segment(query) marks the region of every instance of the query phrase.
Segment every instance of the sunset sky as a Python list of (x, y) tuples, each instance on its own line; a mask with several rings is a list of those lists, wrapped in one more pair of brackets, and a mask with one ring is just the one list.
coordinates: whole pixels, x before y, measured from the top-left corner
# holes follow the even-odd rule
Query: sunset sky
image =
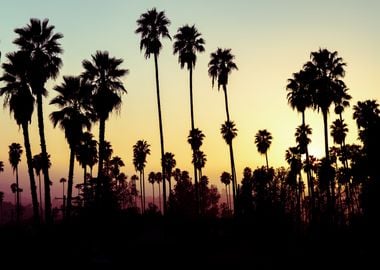
[[(136, 21), (141, 14), (154, 7), (165, 12), (171, 23), (169, 30), (173, 37), (179, 27), (185, 24), (195, 24), (205, 40), (205, 53), (199, 54), (193, 76), (194, 82), (195, 125), (206, 134), (202, 149), (208, 157), (204, 173), (210, 177), (210, 183), (219, 185), (221, 172), (230, 170), (228, 148), (220, 134), (220, 127), (226, 118), (223, 94), (211, 86), (211, 80), (206, 72), (211, 53), (219, 47), (232, 49), (239, 70), (231, 73), (228, 86), (231, 118), (238, 128), (238, 137), (234, 140), (235, 156), (239, 183), (245, 166), (255, 168), (265, 164), (265, 158), (257, 153), (253, 135), (260, 129), (266, 129), (272, 133), (273, 142), (268, 153), (270, 167), (286, 166), (284, 155), (287, 148), (295, 145), (294, 133), (301, 120), (300, 116), (288, 106), (286, 96), (286, 81), (309, 60), (310, 52), (323, 48), (338, 52), (347, 64), (345, 81), (353, 98), (351, 104), (367, 99), (380, 99), (379, 83), (380, 41), (380, 1), (330, 0), (311, 1), (295, 0), (286, 1), (220, 0), (162, 1), (92, 0), (34, 0), (6, 0), (1, 2), (0, 21), (0, 38), (1, 64), (6, 60), (5, 54), (16, 49), (12, 42), (17, 35), (12, 30), (26, 25), (30, 18), (49, 19), (56, 31), (65, 35), (61, 42), (64, 52), (62, 56), (63, 66), (57, 81), (51, 81), (46, 85), (49, 92), (44, 105), (47, 147), (52, 159), (51, 176), (53, 183), (53, 198), (61, 195), (60, 177), (67, 178), (69, 155), (68, 145), (61, 130), (52, 126), (47, 116), (57, 108), (48, 104), (56, 94), (52, 89), (54, 85), (62, 83), (62, 75), (78, 75), (83, 71), (81, 61), (89, 58), (98, 50), (108, 50), (111, 56), (124, 59), (123, 67), (131, 71), (123, 80), (128, 93), (123, 98), (123, 105), (119, 114), (113, 113), (106, 125), (106, 140), (111, 142), (115, 155), (120, 156), (127, 165), (121, 170), (129, 176), (135, 173), (132, 161), (132, 146), (140, 139), (147, 140), (152, 147), (145, 172), (160, 170), (159, 136), (153, 59), (145, 59), (139, 48), (140, 37), (134, 33)], [(177, 56), (173, 55), (172, 41), (165, 39), (159, 59), (159, 69), (165, 145), (165, 150), (174, 153), (179, 168), (192, 172), (191, 149), (187, 142), (187, 137), (190, 127), (188, 72), (180, 69)], [(0, 159), (5, 163), (5, 170), (0, 176), (0, 190), (7, 192), (5, 200), (11, 200), (10, 185), (14, 180), (8, 160), (8, 146), (13, 142), (23, 143), (22, 132), (10, 116), (8, 109), (0, 110)], [(306, 120), (313, 130), (310, 154), (321, 158), (323, 152), (322, 115), (309, 109), (306, 114)], [(20, 185), (25, 191), (23, 195), (29, 199), (30, 194), (26, 168), (26, 158), (24, 153), (20, 167)], [(36, 113), (35, 111), (30, 132), (33, 155), (40, 152)], [(347, 109), (344, 115), (349, 126), (348, 144), (357, 142), (357, 130), (352, 118), (352, 109)], [(82, 170), (76, 165), (74, 183), (82, 182)], [(98, 126), (94, 125), (91, 132), (98, 138)], [(336, 118), (331, 107), (329, 123)]]

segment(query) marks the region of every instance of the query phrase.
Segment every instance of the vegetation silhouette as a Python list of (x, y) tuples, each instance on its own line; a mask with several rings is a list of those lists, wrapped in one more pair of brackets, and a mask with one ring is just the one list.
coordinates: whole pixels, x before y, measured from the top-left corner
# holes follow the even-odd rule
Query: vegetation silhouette
[[(287, 92), (287, 103), (302, 116), (301, 123), (295, 127), (294, 142), (283, 154), (288, 167), (273, 168), (269, 166), (267, 151), (274, 139), (268, 130), (262, 129), (256, 133), (254, 142), (259, 152), (265, 156), (265, 165), (257, 168), (245, 167), (238, 181), (232, 145), (238, 130), (230, 117), (227, 88), (229, 74), (238, 68), (230, 49), (218, 49), (212, 53), (208, 66), (208, 74), (224, 93), (226, 120), (219, 131), (229, 148), (231, 172), (221, 172), (220, 179), (225, 189), (222, 196), (217, 187), (211, 184), (215, 180), (202, 173), (208, 158), (201, 148), (206, 135), (195, 125), (192, 79), (198, 52), (203, 52), (205, 43), (195, 26), (184, 25), (177, 30), (173, 48), (182, 69), (185, 65), (189, 71), (191, 126), (187, 141), (191, 145), (194, 174), (193, 180), (189, 172), (178, 167), (174, 152), (165, 152), (162, 123), (158, 69), (158, 57), (162, 47), (161, 38), (170, 38), (168, 27), (171, 23), (163, 11), (159, 12), (154, 8), (139, 16), (135, 33), (141, 35), (140, 46), (146, 58), (154, 55), (156, 88), (160, 135), (161, 172), (149, 172), (147, 181), (152, 185), (152, 198), (145, 184), (145, 170), (151, 150), (147, 141), (140, 139), (132, 147), (135, 172), (128, 172), (124, 162), (105, 135), (106, 123), (112, 111), (120, 109), (125, 88), (122, 80), (129, 72), (121, 67), (123, 59), (111, 57), (107, 51), (96, 51), (89, 60), (82, 60), (83, 72), (78, 76), (64, 76), (61, 84), (52, 88), (58, 93), (49, 104), (59, 107), (49, 115), (53, 126), (59, 126), (64, 133), (70, 152), (67, 180), (63, 177), (57, 181), (62, 187), (62, 208), (51, 208), (49, 168), (50, 162), (45, 139), (42, 99), (46, 94), (45, 85), (50, 78), (55, 79), (62, 64), (60, 57), (62, 50), (59, 40), (64, 36), (59, 33), (53, 34), (54, 27), (46, 20), (31, 19), (27, 27), (15, 29), (18, 51), (6, 54), (0, 92), (16, 123), (22, 127), (32, 202), (31, 206), (21, 207), (22, 189), (19, 185), (19, 167), (23, 150), (21, 144), (13, 143), (9, 146), (9, 160), (17, 179), (9, 185), (15, 198), (13, 203), (4, 201), (4, 193), (0, 190), (0, 261), (4, 266), (16, 262), (18, 267), (50, 267), (58, 262), (63, 269), (75, 267), (111, 269), (137, 262), (140, 267), (172, 268), (228, 267), (238, 269), (249, 266), (268, 269), (309, 267), (318, 269), (327, 265), (333, 268), (359, 267), (366, 268), (377, 262), (379, 234), (379, 213), (380, 179), (378, 154), (380, 150), (380, 107), (377, 100), (358, 101), (353, 107), (353, 118), (357, 125), (360, 144), (347, 144), (346, 139), (349, 130), (342, 113), (350, 106), (351, 97), (343, 80), (346, 64), (337, 52), (322, 48), (311, 53), (310, 58), (298, 73), (293, 73), (284, 88)], [(311, 142), (312, 128), (305, 120), (306, 109), (322, 111), (325, 158), (318, 159), (309, 154), (308, 146)], [(33, 156), (29, 135), (29, 126), (36, 102), (41, 153)], [(75, 158), (83, 169), (83, 181), (74, 184), (79, 194), (73, 195)], [(91, 124), (99, 121), (99, 141), (89, 132)], [(44, 175), (45, 208), (42, 207), (41, 170)], [(332, 105), (337, 118), (328, 126), (328, 115)], [(39, 180), (39, 199), (37, 193), (34, 170)], [(333, 138), (334, 146), (328, 146), (329, 135)], [(92, 168), (98, 166), (97, 176), (93, 177)], [(4, 163), (0, 160), (0, 172), (4, 172)], [(155, 192), (158, 183), (158, 206)]]

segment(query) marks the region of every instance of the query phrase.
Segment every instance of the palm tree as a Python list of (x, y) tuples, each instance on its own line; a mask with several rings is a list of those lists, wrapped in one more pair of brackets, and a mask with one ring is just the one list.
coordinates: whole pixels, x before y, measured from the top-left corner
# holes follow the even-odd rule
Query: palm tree
[(334, 143), (339, 144), (342, 148), (343, 146), (343, 141), (345, 140), (348, 130), (347, 124), (343, 122), (345, 121), (344, 120), (336, 119), (332, 124), (330, 127), (331, 129), (331, 133), (329, 134), (333, 137)]
[(92, 176), (92, 167), (96, 164), (98, 160), (97, 141), (93, 139), (93, 135), (89, 132), (84, 132), (81, 137), (79, 144), (75, 152), (77, 161), (79, 162), (82, 167), (84, 171), (84, 175), (83, 182), (84, 188), (86, 187), (87, 183), (87, 166), (89, 166), (91, 171), (91, 178)]
[(169, 194), (170, 194), (172, 190), (171, 187), (171, 181), (172, 171), (175, 167), (176, 165), (176, 161), (174, 157), (174, 154), (170, 152), (166, 152), (164, 155), (164, 156), (162, 161), (165, 172), (165, 177), (164, 182), (166, 178), (167, 181), (168, 179), (169, 185)]
[(264, 154), (266, 158), (266, 162), (267, 170), (269, 170), (269, 168), (267, 152), (271, 144), (273, 137), (272, 139), (271, 133), (264, 129), (265, 130), (260, 130), (256, 133), (255, 138), (255, 143), (257, 147), (257, 149), (260, 154)]
[[(45, 19), (42, 21), (32, 18), (27, 26), (23, 28), (18, 28), (14, 30), (18, 36), (13, 43), (17, 45), (21, 50), (26, 52), (31, 58), (31, 64), (29, 70), (29, 75), (28, 80), (33, 93), (36, 97), (37, 102), (38, 124), (40, 140), (41, 152), (44, 158), (47, 159), (47, 152), (44, 128), (42, 97), (47, 95), (45, 84), (50, 78), (54, 79), (58, 76), (59, 70), (62, 65), (62, 61), (60, 55), (63, 51), (59, 42), (59, 40), (64, 36), (60, 33), (54, 33), (54, 26), (49, 25), (49, 20)], [(50, 183), (48, 168), (44, 166), (43, 171), (44, 175), (45, 199), (45, 212), (46, 222), (52, 223), (51, 208)]]
[(226, 195), (227, 204), (228, 208), (232, 207), (230, 205), (228, 191), (228, 187), (226, 186), (229, 186), (231, 182), (231, 174), (227, 172), (223, 172), (220, 177), (221, 182), (225, 185)]
[(197, 150), (194, 154), (192, 161), (192, 162), (196, 168), (199, 172), (199, 176), (201, 179), (202, 175), (202, 170), (205, 166), (207, 160), (206, 156), (203, 151)]
[(82, 76), (92, 84), (94, 88), (92, 99), (92, 104), (96, 117), (99, 122), (99, 146), (98, 177), (97, 191), (96, 194), (98, 201), (100, 198), (101, 184), (105, 185), (105, 182), (103, 168), (103, 164), (105, 157), (105, 123), (108, 118), (110, 113), (114, 110), (119, 110), (122, 103), (121, 94), (127, 93), (121, 80), (121, 78), (129, 73), (127, 69), (121, 69), (120, 66), (124, 60), (110, 57), (108, 51), (98, 51), (92, 56), (92, 62), (85, 59), (82, 63), (85, 70)]
[[(293, 74), (293, 78), (288, 79), (288, 84), (286, 88), (289, 91), (287, 95), (288, 104), (292, 107), (291, 108), (296, 110), (302, 114), (302, 123), (298, 131), (297, 129), (296, 138), (298, 145), (302, 148), (301, 152), (306, 154), (306, 168), (309, 168), (308, 164), (309, 160), (308, 143), (306, 143), (308, 140), (307, 136), (309, 131), (309, 127), (306, 123), (305, 118), (305, 112), (306, 108), (312, 107), (313, 103), (313, 99), (312, 92), (309, 86), (312, 78), (312, 73), (304, 70), (300, 70), (302, 71)], [(307, 180), (309, 189), (309, 193), (312, 198), (312, 201), (314, 201), (313, 189), (313, 184), (311, 178), (311, 173), (308, 171), (306, 171), (307, 175)]]
[[(43, 216), (42, 199), (42, 195), (41, 176), (41, 172), (43, 165), (44, 167), (43, 161), (42, 154), (37, 154), (33, 156), (32, 161), (33, 167), (38, 178), (39, 184), (38, 183), (39, 188), (40, 212), (41, 217)], [(48, 163), (49, 168), (51, 164), (49, 160)]]
[(144, 169), (146, 165), (147, 160), (146, 162), (147, 155), (150, 155), (150, 145), (144, 140), (138, 140), (134, 146), (133, 147), (133, 163), (137, 172), (138, 170), (140, 174), (140, 192), (141, 194), (140, 199), (141, 197), (142, 214), (145, 210), (145, 198), (146, 200), (145, 191), (145, 176)]
[(16, 172), (16, 218), (17, 222), (19, 222), (20, 214), (20, 203), (19, 184), (18, 169), (18, 165), (21, 160), (21, 156), (23, 152), (22, 147), (20, 144), (16, 143), (12, 143), (9, 147), (9, 161), (13, 169), (13, 173)]
[(12, 113), (16, 123), (22, 127), (24, 140), (24, 145), (26, 152), (28, 170), (33, 209), (33, 214), (34, 222), (38, 223), (40, 218), (39, 211), (39, 205), (37, 197), (36, 184), (33, 171), (32, 153), (31, 150), (29, 134), (29, 125), (33, 112), (35, 100), (28, 85), (28, 69), (31, 63), (29, 55), (25, 52), (19, 51), (19, 52), (7, 54), (8, 62), (3, 64), (4, 74), (0, 79), (6, 83), (6, 86), (0, 89), (0, 96), (5, 95), (4, 105), (9, 107), (10, 112)]
[(230, 118), (228, 106), (228, 98), (227, 93), (228, 75), (234, 70), (238, 70), (237, 65), (233, 61), (235, 57), (231, 53), (231, 49), (224, 49), (218, 48), (216, 52), (211, 53), (211, 59), (208, 64), (209, 70), (208, 68), (208, 73), (212, 80), (212, 86), (214, 86), (215, 79), (217, 80), (218, 86), (218, 90), (220, 90), (220, 86), (222, 86), (224, 92), (227, 121), (230, 121)]
[(54, 90), (58, 92), (57, 96), (51, 100), (50, 104), (57, 105), (60, 110), (53, 112), (49, 115), (54, 127), (58, 126), (65, 132), (65, 136), (70, 148), (70, 153), (67, 192), (66, 217), (70, 218), (71, 212), (71, 205), (73, 185), (74, 164), (76, 151), (83, 133), (84, 128), (90, 129), (91, 127), (92, 108), (90, 106), (90, 96), (92, 89), (91, 85), (79, 77), (67, 76), (63, 76), (63, 83), (54, 87)]
[(344, 68), (346, 65), (341, 57), (338, 57), (338, 51), (331, 52), (326, 49), (319, 49), (318, 51), (312, 52), (310, 56), (311, 60), (305, 64), (304, 69), (313, 77), (309, 83), (313, 97), (313, 107), (316, 109), (321, 110), (323, 116), (325, 143), (325, 155), (327, 160), (329, 158), (328, 135), (328, 116), (329, 108), (334, 101), (336, 101), (345, 86), (341, 78), (343, 78), (345, 74)]
[[(161, 38), (168, 38), (171, 40), (168, 29), (170, 22), (163, 11), (159, 12), (154, 8), (145, 13), (141, 14), (139, 19), (137, 21), (138, 28), (134, 32), (141, 35), (140, 50), (145, 49), (144, 55), (146, 59), (150, 58), (151, 54), (154, 54), (155, 70), (156, 90), (157, 96), (157, 100), (159, 123), (160, 136), (161, 154), (161, 160), (163, 159), (165, 151), (164, 150), (164, 136), (163, 131), (161, 110), (160, 93), (159, 83), (158, 66), (158, 58), (160, 51), (162, 47)], [(166, 213), (167, 204), (166, 203), (166, 181), (163, 181), (163, 191), (164, 209), (164, 213)], [(165, 175), (164, 167), (162, 164), (162, 175)]]
[(303, 154), (307, 152), (307, 145), (311, 143), (311, 139), (309, 137), (312, 133), (312, 129), (308, 126), (310, 125), (301, 125), (297, 127), (296, 130), (295, 136), (298, 148), (299, 148), (300, 154)]
[(162, 174), (161, 172), (157, 172), (155, 175), (155, 179), (158, 185), (159, 190), (158, 194), (159, 198), (159, 207), (160, 211), (162, 211), (161, 202), (161, 192), (160, 188), (161, 190), (160, 186), (162, 181), (163, 181)]
[[(227, 119), (226, 123), (230, 126), (234, 123), (230, 121), (230, 117), (228, 105), (228, 97), (227, 93), (228, 77), (231, 72), (238, 69), (236, 64), (233, 61), (235, 57), (231, 53), (231, 49), (224, 49), (218, 48), (215, 52), (210, 55), (211, 59), (208, 64), (208, 73), (212, 80), (212, 87), (216, 79), (217, 80), (218, 90), (220, 90), (221, 85), (224, 93), (225, 101), (226, 115)], [(229, 145), (230, 155), (231, 168), (232, 182), (233, 187), (234, 206), (236, 206), (235, 203), (236, 192), (234, 190), (237, 186), (236, 181), (236, 176), (233, 151), (232, 139)]]
[(223, 138), (229, 146), (230, 153), (231, 169), (231, 175), (233, 194), (233, 201), (234, 209), (236, 210), (237, 187), (236, 178), (235, 166), (233, 152), (232, 144), (232, 140), (237, 136), (237, 130), (233, 121), (226, 121), (223, 125), (222, 123), (221, 132)]
[(156, 176), (154, 172), (150, 172), (148, 176), (148, 182), (152, 184), (153, 204), (155, 203), (155, 199), (154, 184), (156, 181)]
[[(177, 29), (177, 33), (174, 37), (175, 41), (173, 45), (173, 53), (176, 54), (178, 53), (178, 61), (182, 69), (186, 65), (189, 72), (190, 103), (191, 121), (191, 129), (190, 133), (195, 129), (194, 118), (193, 91), (193, 83), (192, 76), (194, 67), (195, 69), (196, 59), (196, 52), (205, 52), (204, 46), (205, 42), (198, 31), (195, 26), (185, 25)], [(196, 167), (194, 163), (194, 176), (196, 196), (196, 200), (199, 201), (198, 179)], [(192, 148), (193, 156), (195, 155), (196, 149)]]

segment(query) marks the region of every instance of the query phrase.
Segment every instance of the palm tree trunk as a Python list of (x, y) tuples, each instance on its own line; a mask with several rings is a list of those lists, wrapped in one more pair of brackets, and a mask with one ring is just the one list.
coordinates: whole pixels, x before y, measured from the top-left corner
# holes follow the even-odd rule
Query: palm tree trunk
[(269, 170), (269, 166), (268, 159), (267, 151), (266, 150), (265, 155), (266, 160), (267, 172)]
[(17, 186), (16, 193), (16, 222), (19, 223), (20, 215), (20, 200), (19, 183), (18, 170), (18, 166), (16, 166), (16, 188)]
[(228, 195), (228, 189), (227, 184), (225, 184), (226, 196), (226, 201), (228, 208), (229, 209), (230, 209), (230, 205)]
[[(37, 100), (38, 122), (38, 126), (39, 130), (40, 142), (42, 158), (44, 163), (46, 162), (47, 163), (48, 158), (46, 144), (44, 129), (43, 107), (42, 106), (42, 96), (41, 94), (37, 94)], [(42, 170), (44, 175), (44, 180), (45, 202), (45, 217), (46, 223), (51, 224), (53, 220), (52, 221), (51, 205), (50, 182), (49, 174), (49, 170), (48, 166), (42, 166)]]
[(104, 151), (105, 141), (104, 143), (105, 137), (105, 119), (101, 118), (99, 122), (99, 148), (98, 173), (96, 191), (96, 200), (99, 204), (100, 197), (101, 199), (101, 194), (103, 191), (104, 185), (104, 181), (103, 177), (104, 177), (103, 171)]
[(141, 176), (141, 171), (140, 173), (140, 196), (141, 210), (141, 214), (145, 213), (144, 212), (144, 198), (143, 200), (144, 195), (143, 186)]
[(228, 102), (227, 89), (226, 85), (223, 85), (223, 90), (225, 98), (225, 105), (226, 111), (227, 121), (230, 121), (230, 117), (229, 113)]
[(160, 185), (158, 182), (159, 194), (159, 207), (160, 211), (162, 211), (161, 206), (161, 192)]
[(72, 204), (71, 205), (72, 197), (73, 182), (74, 166), (74, 161), (75, 153), (74, 146), (71, 146), (70, 148), (70, 152), (69, 171), (68, 180), (67, 191), (66, 218), (70, 219)]
[(161, 164), (162, 168), (163, 184), (163, 203), (164, 209), (163, 213), (165, 214), (167, 209), (166, 196), (166, 182), (164, 178), (165, 178), (165, 170), (163, 165), (162, 162), (164, 155), (165, 151), (164, 150), (164, 143), (162, 119), (161, 110), (160, 95), (159, 84), (158, 63), (157, 55), (156, 53), (154, 54), (155, 68), (156, 90), (157, 94), (157, 103), (158, 107), (159, 125), (160, 134), (161, 154)]
[[(35, 180), (33, 168), (33, 161), (29, 137), (28, 127), (28, 123), (27, 122), (22, 124), (23, 133), (24, 139), (24, 145), (26, 153), (27, 162), (29, 178), (30, 180), (30, 186), (32, 201), (33, 210), (33, 214), (34, 224), (38, 224), (40, 220), (39, 213), (39, 205), (37, 195), (36, 181)], [(40, 190), (40, 201), (41, 199), (41, 188)]]
[(155, 198), (154, 187), (154, 183), (152, 183), (152, 191), (153, 195), (152, 202), (154, 206), (155, 203)]
[(40, 203), (39, 201), (40, 205), (39, 203), (40, 209), (40, 216), (42, 220), (43, 218), (43, 209), (42, 204), (43, 206), (42, 199), (42, 193), (41, 180), (41, 176), (42, 175), (38, 174), (39, 186), (39, 195)]
[(232, 183), (233, 195), (232, 194), (233, 199), (232, 204), (233, 202), (233, 209), (235, 214), (236, 212), (236, 176), (235, 171), (234, 158), (232, 142), (229, 144), (230, 156), (231, 168), (231, 172), (232, 180), (231, 178)]
[[(325, 146), (325, 156), (327, 164), (329, 164), (330, 159), (329, 156), (328, 137), (328, 129), (327, 116), (328, 118), (327, 111), (325, 110), (322, 111), (323, 116), (324, 128)], [(330, 189), (329, 184), (331, 185), (331, 189), (332, 187), (333, 189), (333, 182), (328, 184), (327, 193), (328, 206), (329, 204), (329, 210), (332, 210), (334, 206), (333, 199), (334, 195), (330, 193), (334, 192), (334, 190), (332, 189), (331, 192), (330, 192)], [(330, 180), (329, 178), (328, 180)]]
[[(190, 97), (190, 101), (191, 121), (191, 129), (193, 130), (195, 129), (194, 118), (194, 112), (193, 97), (193, 93), (192, 74), (192, 70), (193, 72), (192, 66), (190, 66), (189, 73), (189, 79)], [(194, 176), (195, 190), (196, 208), (197, 214), (199, 214), (200, 200), (199, 195), (199, 191), (198, 178), (196, 165), (194, 163)], [(195, 155), (195, 149), (191, 149), (193, 150), (193, 158)]]
[(140, 178), (141, 180), (139, 181), (142, 181), (143, 193), (143, 198), (144, 212), (146, 208), (146, 200), (145, 185), (145, 175), (144, 170), (143, 168)]

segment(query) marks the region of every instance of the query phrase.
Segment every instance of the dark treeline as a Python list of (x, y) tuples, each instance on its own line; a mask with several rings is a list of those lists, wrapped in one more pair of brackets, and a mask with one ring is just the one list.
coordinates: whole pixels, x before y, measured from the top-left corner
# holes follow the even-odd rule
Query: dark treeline
[[(122, 95), (128, 93), (121, 79), (130, 71), (122, 67), (124, 60), (109, 55), (108, 51), (97, 51), (87, 60), (82, 60), (83, 72), (76, 76), (63, 76), (63, 83), (54, 87), (56, 95), (49, 103), (59, 108), (48, 116), (53, 124), (63, 130), (70, 152), (68, 175), (59, 181), (62, 186), (61, 209), (52, 208), (50, 191), (51, 181), (49, 177), (50, 160), (45, 139), (42, 100), (48, 90), (44, 87), (48, 79), (57, 79), (62, 62), (60, 56), (63, 50), (59, 42), (63, 35), (55, 32), (48, 20), (31, 19), (27, 26), (15, 29), (17, 51), (7, 53), (3, 65), (2, 87), (0, 93), (16, 122), (22, 129), (31, 191), (33, 219), (24, 223), (34, 225), (32, 234), (20, 222), (22, 212), (19, 193), (23, 191), (18, 182), (18, 166), (24, 149), (19, 143), (9, 145), (9, 161), (16, 175), (16, 183), (12, 183), (11, 189), (15, 197), (13, 221), (4, 225), (0, 236), (11, 249), (18, 249), (28, 259), (39, 257), (45, 266), (60, 261), (67, 254), (64, 265), (112, 267), (123, 263), (125, 253), (139, 260), (144, 260), (143, 250), (150, 249), (151, 265), (166, 265), (162, 258), (169, 256), (178, 260), (195, 259), (187, 264), (197, 268), (202, 260), (206, 265), (239, 267), (250, 264), (263, 268), (290, 266), (325, 267), (328, 262), (333, 267), (350, 266), (349, 258), (353, 258), (353, 265), (362, 266), (369, 262), (378, 249), (370, 250), (370, 243), (377, 244), (380, 186), (379, 182), (380, 122), (380, 109), (376, 100), (361, 101), (353, 106), (354, 116), (345, 115), (345, 109), (351, 106), (348, 88), (343, 80), (346, 64), (336, 51), (320, 49), (311, 53), (310, 58), (299, 71), (291, 75), (286, 88), (288, 105), (302, 115), (299, 127), (295, 127), (295, 142), (284, 154), (288, 167), (274, 168), (270, 165), (268, 153), (273, 137), (267, 129), (257, 131), (254, 141), (260, 154), (265, 155), (265, 166), (254, 169), (246, 167), (243, 172), (236, 172), (233, 140), (238, 134), (236, 124), (231, 120), (228, 101), (228, 78), (231, 72), (238, 69), (230, 49), (218, 49), (209, 56), (208, 72), (213, 84), (224, 92), (226, 120), (221, 126), (221, 134), (228, 147), (231, 172), (221, 172), (220, 181), (225, 187), (224, 202), (219, 201), (222, 195), (202, 172), (208, 159), (201, 149), (205, 135), (196, 125), (193, 92), (193, 73), (198, 53), (204, 52), (205, 41), (196, 27), (187, 25), (180, 27), (174, 37), (173, 53), (178, 55), (179, 67), (189, 70), (190, 130), (187, 139), (192, 151), (193, 175), (176, 167), (175, 153), (165, 152), (161, 110), (158, 57), (162, 47), (161, 38), (171, 38), (168, 29), (170, 22), (164, 12), (151, 9), (141, 15), (137, 22), (136, 34), (141, 35), (140, 47), (146, 58), (154, 57), (156, 90), (160, 137), (161, 171), (147, 173), (145, 169), (151, 145), (145, 140), (139, 140), (133, 147), (133, 163), (137, 173), (129, 177), (122, 170), (125, 161), (113, 153), (112, 143), (106, 140), (106, 124), (111, 112), (122, 107)], [(309, 154), (308, 146), (311, 141), (312, 129), (307, 123), (306, 116), (310, 109), (321, 113), (324, 125), (324, 158), (318, 159)], [(41, 152), (33, 156), (29, 138), (29, 125), (35, 106), (37, 110)], [(346, 143), (347, 127), (344, 117), (354, 117), (359, 131), (360, 145)], [(73, 178), (75, 159), (83, 168), (83, 180), (74, 186)], [(99, 123), (98, 141), (89, 131), (93, 123)], [(0, 191), (0, 224), (4, 224), (2, 207), (4, 193)], [(152, 197), (145, 194), (150, 183), (152, 190)], [(328, 116), (337, 118), (328, 126)], [(48, 247), (52, 245), (56, 245), (55, 255)], [(96, 176), (92, 173), (94, 165), (98, 168)], [(6, 247), (2, 252), (13, 257)], [(44, 199), (41, 189), (43, 175)], [(329, 145), (329, 138), (333, 139), (333, 146)], [(1, 160), (0, 172), (5, 166)], [(28, 243), (19, 246), (19, 240)]]

